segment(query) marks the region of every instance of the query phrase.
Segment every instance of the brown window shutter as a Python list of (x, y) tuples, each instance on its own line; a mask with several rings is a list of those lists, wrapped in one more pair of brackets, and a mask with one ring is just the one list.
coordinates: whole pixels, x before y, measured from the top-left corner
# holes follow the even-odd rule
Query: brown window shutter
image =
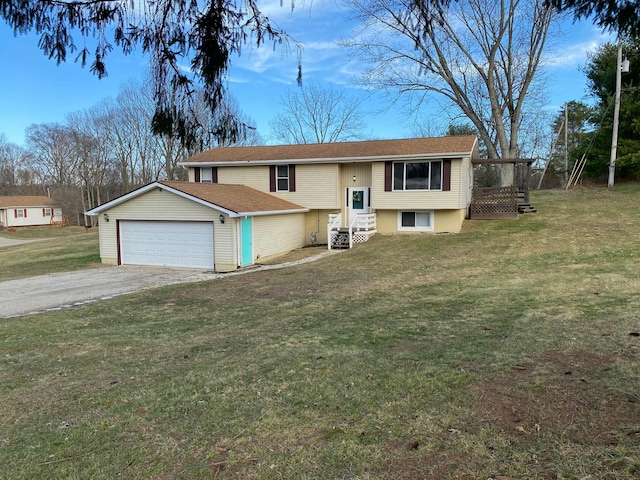
[(393, 165), (391, 161), (386, 161), (385, 163), (384, 182), (384, 191), (392, 191), (393, 169)]
[(442, 171), (442, 191), (451, 191), (451, 160), (443, 160)]
[(27, 209), (22, 210), (24, 211), (24, 218), (27, 218)]
[(18, 218), (17, 209), (14, 209), (14, 218)]
[(43, 208), (42, 211), (42, 216), (45, 217), (45, 208)]
[(212, 183), (218, 183), (218, 167), (212, 167)]
[(291, 192), (295, 192), (296, 190), (296, 174), (295, 165), (290, 163), (289, 168), (289, 191)]
[(194, 180), (197, 184), (198, 183), (201, 181), (201, 172), (200, 167), (195, 167), (194, 170)]
[(271, 192), (275, 192), (276, 190), (276, 166), (272, 165), (269, 168), (270, 191)]

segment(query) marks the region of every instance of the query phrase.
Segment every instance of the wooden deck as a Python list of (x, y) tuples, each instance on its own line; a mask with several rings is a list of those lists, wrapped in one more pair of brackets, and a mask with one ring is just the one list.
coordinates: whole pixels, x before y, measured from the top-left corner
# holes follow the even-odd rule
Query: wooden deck
[(473, 188), (472, 198), (470, 206), (470, 219), (493, 219), (518, 218), (518, 189), (515, 187), (492, 187), (488, 188)]

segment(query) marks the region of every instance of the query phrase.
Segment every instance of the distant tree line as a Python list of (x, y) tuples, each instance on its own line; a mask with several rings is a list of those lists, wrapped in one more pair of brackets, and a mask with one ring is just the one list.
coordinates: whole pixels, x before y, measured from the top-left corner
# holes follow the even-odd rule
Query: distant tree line
[[(68, 114), (62, 123), (31, 124), (25, 131), (25, 146), (10, 143), (0, 132), (0, 195), (49, 195), (60, 203), (73, 224), (84, 224), (83, 212), (98, 205), (157, 179), (186, 180), (186, 171), (177, 165), (179, 161), (200, 151), (218, 146), (258, 144), (262, 142), (250, 119), (240, 111), (236, 101), (228, 95), (213, 115), (204, 101), (198, 111), (200, 127), (189, 147), (185, 146), (177, 133), (167, 132), (154, 134), (152, 126), (155, 107), (153, 93), (148, 84), (132, 81), (124, 87), (115, 99), (108, 99), (86, 110)], [(218, 131), (220, 124), (241, 119), (246, 128), (227, 138)]]

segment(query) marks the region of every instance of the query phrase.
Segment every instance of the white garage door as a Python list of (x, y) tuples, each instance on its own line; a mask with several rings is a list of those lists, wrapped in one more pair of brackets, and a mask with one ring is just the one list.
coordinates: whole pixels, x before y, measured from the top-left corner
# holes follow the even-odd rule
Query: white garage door
[(209, 222), (136, 221), (120, 221), (120, 237), (121, 263), (132, 265), (147, 265), (202, 268), (214, 268), (213, 223)]

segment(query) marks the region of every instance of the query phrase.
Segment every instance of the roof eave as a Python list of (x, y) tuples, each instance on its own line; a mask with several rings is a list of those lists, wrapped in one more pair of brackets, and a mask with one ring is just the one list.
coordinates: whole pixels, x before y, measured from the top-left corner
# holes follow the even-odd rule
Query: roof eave
[(265, 211), (243, 212), (238, 212), (238, 216), (248, 217), (259, 216), (265, 216), (272, 215), (287, 214), (306, 213), (311, 210), (307, 208), (299, 208), (301, 209), (277, 210)]
[(185, 167), (214, 166), (279, 165), (284, 163), (307, 164), (368, 162), (389, 161), (397, 161), (421, 159), (444, 159), (469, 158), (473, 155), (471, 151), (463, 152), (450, 152), (446, 153), (416, 154), (391, 155), (356, 157), (342, 157), (336, 158), (332, 157), (310, 158), (285, 158), (274, 160), (249, 160), (227, 161), (204, 161), (192, 162), (184, 161), (179, 164)]

